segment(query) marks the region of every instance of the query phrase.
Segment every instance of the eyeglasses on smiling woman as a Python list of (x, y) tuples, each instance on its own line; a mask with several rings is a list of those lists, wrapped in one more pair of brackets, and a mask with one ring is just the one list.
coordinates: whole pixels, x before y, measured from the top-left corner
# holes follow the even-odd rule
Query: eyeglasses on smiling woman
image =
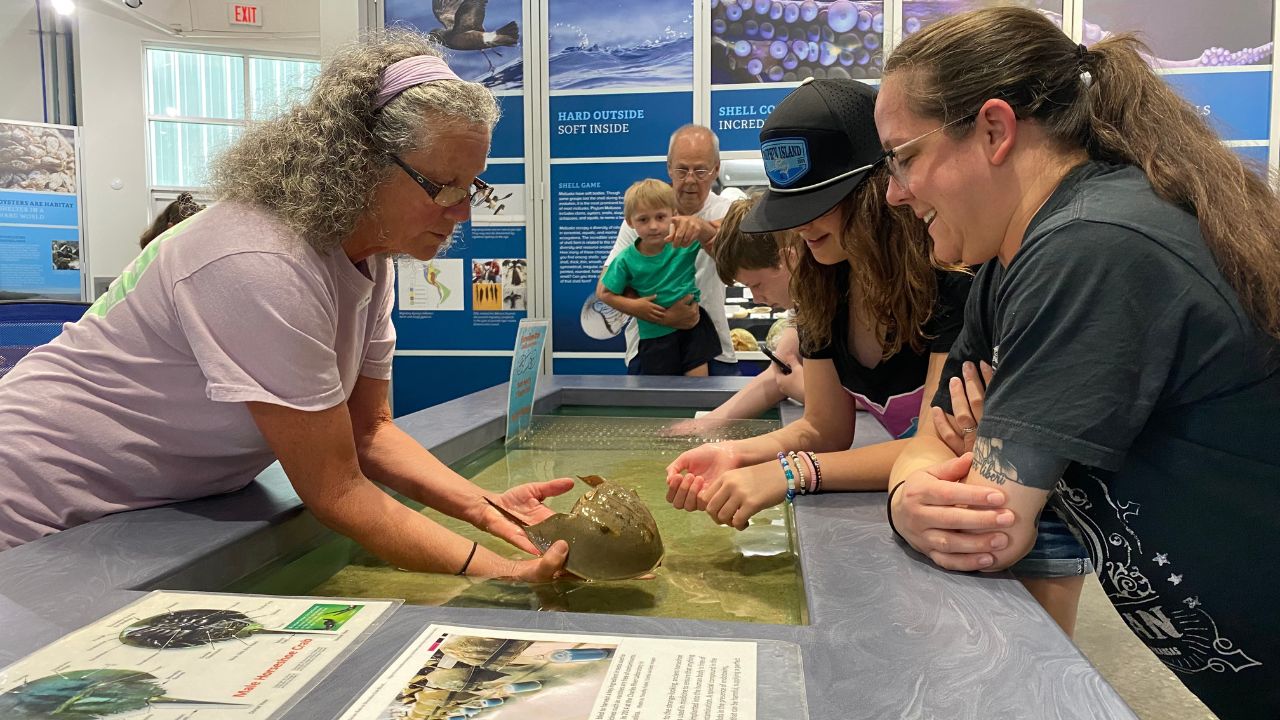
[(957, 124), (975, 119), (978, 113), (972, 113), (950, 121), (921, 135), (890, 148), (886, 149), (882, 158), (891, 177), (901, 188), (907, 188), (910, 179), (907, 167), (916, 155), (911, 153), (905, 157), (901, 156), (902, 151), (912, 145), (932, 135)]
[(511, 196), (495, 197), (495, 189), (477, 177), (471, 185), (475, 190), (455, 186), (435, 184), (395, 155), (388, 156), (425, 191), (435, 204), (445, 208), (452, 207), (464, 201), (468, 201), (472, 207), (486, 206), (496, 215), (506, 207), (499, 202)]

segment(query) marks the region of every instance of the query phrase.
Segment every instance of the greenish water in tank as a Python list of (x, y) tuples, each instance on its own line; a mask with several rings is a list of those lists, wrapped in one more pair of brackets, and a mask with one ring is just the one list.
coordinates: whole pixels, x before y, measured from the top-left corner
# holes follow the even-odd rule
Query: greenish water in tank
[[(672, 508), (666, 501), (665, 467), (680, 453), (705, 441), (751, 437), (779, 427), (774, 420), (734, 421), (694, 428), (678, 427), (675, 433), (671, 417), (601, 417), (569, 412), (561, 416), (538, 416), (526, 438), (508, 448), (497, 442), (454, 464), (453, 469), (485, 489), (501, 492), (523, 482), (578, 475), (599, 475), (635, 489), (653, 513), (663, 540), (666, 556), (651, 578), (608, 582), (559, 581), (539, 586), (496, 580), (483, 580), (401, 571), (388, 565), (345, 538), (337, 537), (305, 556), (228, 589), (237, 592), (404, 599), (406, 603), (437, 606), (569, 611), (781, 624), (807, 623), (790, 506), (776, 507), (758, 514), (745, 532), (718, 526), (703, 512), (689, 513)], [(426, 510), (430, 518), (502, 555), (519, 558), (522, 554), (502, 541), (463, 522)], [(589, 487), (580, 481), (572, 491), (547, 502), (552, 509), (565, 513)]]

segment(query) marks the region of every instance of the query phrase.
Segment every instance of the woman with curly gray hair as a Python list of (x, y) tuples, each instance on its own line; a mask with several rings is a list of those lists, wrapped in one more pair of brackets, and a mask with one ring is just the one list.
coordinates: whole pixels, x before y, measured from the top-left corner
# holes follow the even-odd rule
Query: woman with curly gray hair
[(512, 561), (455, 535), (381, 491), (373, 481), (503, 538), (528, 552), (537, 552), (519, 529), (485, 501), (492, 500), (538, 521), (551, 513), (540, 501), (571, 488), (571, 479), (530, 483), (493, 497), (454, 473), (393, 424), (387, 399), (393, 351), (394, 253), (430, 260), (490, 191), (477, 176), (485, 166), (498, 105), (485, 87), (457, 79), (427, 37), (397, 29), (352, 44), (330, 59), (306, 100), (278, 118), (255, 125), (219, 159), (212, 174), (219, 202), (151, 242), (82, 319), (52, 343), (30, 353), (0, 383), (0, 424), (8, 435), (0, 453), (0, 550), (114, 512), (236, 490), (278, 458), (299, 496), (320, 521), (401, 568), (546, 581), (562, 568), (568, 549), (560, 542), (539, 559)]

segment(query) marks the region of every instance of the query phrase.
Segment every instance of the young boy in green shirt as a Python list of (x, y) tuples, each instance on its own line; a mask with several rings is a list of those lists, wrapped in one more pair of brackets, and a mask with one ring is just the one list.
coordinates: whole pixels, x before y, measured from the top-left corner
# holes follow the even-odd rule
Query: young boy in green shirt
[[(668, 241), (672, 218), (677, 211), (674, 190), (661, 180), (647, 179), (633, 184), (624, 195), (624, 213), (626, 222), (638, 235), (636, 243), (621, 253), (610, 263), (601, 283), (605, 291), (600, 300), (624, 313), (632, 310), (623, 294), (630, 287), (642, 298), (666, 308), (690, 296), (695, 303), (701, 299), (695, 280), (695, 258), (701, 247), (698, 243), (685, 248), (675, 248)], [(635, 316), (640, 337), (636, 358), (640, 374), (703, 376), (708, 374), (708, 362), (720, 352), (720, 343), (715, 328), (705, 310), (699, 307), (699, 321), (692, 329), (679, 330)]]

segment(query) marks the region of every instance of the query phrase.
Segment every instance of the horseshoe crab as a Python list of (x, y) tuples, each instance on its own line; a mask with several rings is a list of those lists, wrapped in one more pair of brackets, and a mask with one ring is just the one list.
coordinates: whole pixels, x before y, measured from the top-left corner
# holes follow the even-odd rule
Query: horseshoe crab
[(489, 502), (503, 515), (523, 528), (526, 535), (534, 545), (544, 552), (557, 540), (566, 540), (570, 547), (565, 569), (587, 580), (622, 580), (638, 577), (651, 571), (662, 561), (664, 549), (656, 523), (648, 508), (635, 491), (595, 475), (578, 477), (593, 488), (577, 500), (568, 514), (558, 513), (537, 524), (530, 525), (495, 503)]

